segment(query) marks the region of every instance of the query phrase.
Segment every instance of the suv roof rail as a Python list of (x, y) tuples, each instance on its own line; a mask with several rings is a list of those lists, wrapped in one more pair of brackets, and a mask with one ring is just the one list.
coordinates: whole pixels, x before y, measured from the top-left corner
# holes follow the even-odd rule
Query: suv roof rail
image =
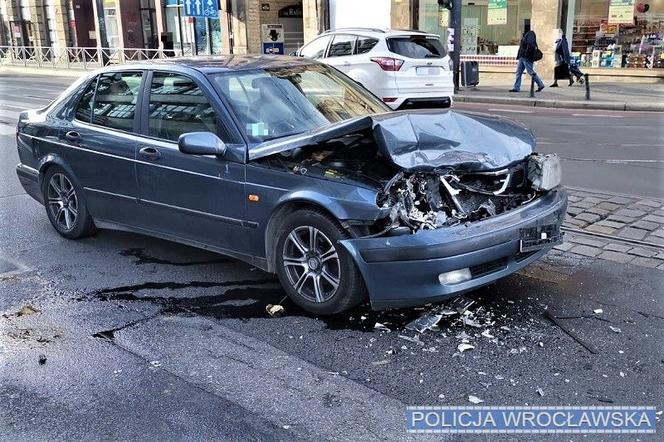
[(344, 28), (339, 28), (327, 30), (322, 33), (329, 33), (339, 31), (353, 31), (351, 30), (360, 31), (368, 31), (382, 33), (383, 33), (387, 32), (383, 29), (376, 28), (356, 27), (346, 27)]
[(393, 31), (399, 31), (416, 33), (421, 34), (433, 34), (433, 33), (421, 30), (407, 29), (390, 29)]

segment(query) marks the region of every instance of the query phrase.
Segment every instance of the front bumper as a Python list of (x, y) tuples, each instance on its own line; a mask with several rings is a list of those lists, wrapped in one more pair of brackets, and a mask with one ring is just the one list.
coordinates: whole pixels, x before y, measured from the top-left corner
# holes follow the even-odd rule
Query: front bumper
[[(566, 213), (567, 197), (565, 191), (559, 188), (547, 193), (531, 203), (497, 216), (469, 224), (434, 230), (422, 231), (409, 235), (390, 237), (352, 239), (341, 241), (356, 262), (368, 290), (372, 308), (381, 309), (419, 305), (443, 300), (488, 284), (498, 279), (511, 274), (543, 256), (551, 247), (528, 253), (519, 253), (520, 229), (556, 224), (560, 227)], [(443, 285), (439, 282), (438, 274), (463, 268), (471, 268), (472, 279), (454, 285)]]

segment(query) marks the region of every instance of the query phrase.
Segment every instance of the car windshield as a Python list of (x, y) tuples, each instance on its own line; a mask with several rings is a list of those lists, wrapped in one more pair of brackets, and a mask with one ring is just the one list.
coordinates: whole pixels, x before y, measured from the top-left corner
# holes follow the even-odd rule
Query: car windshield
[(257, 143), (273, 139), (296, 134), (319, 128), (348, 119), (390, 111), (382, 102), (330, 68), (323, 65), (308, 65), (301, 66), (230, 72), (211, 76), (214, 82), (229, 104), (238, 119), (249, 141)]

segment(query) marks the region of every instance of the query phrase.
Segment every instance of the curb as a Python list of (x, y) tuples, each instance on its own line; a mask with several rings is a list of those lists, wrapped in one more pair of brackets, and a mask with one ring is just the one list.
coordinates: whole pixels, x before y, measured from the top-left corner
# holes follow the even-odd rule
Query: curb
[(455, 95), (454, 101), (459, 102), (480, 103), (501, 104), (527, 106), (551, 108), (582, 109), (612, 110), (619, 111), (641, 111), (664, 112), (664, 103), (635, 103), (617, 102), (595, 101), (580, 101), (549, 99), (513, 98), (506, 97), (484, 96), (479, 95), (475, 96)]
[(98, 68), (88, 70), (76, 69), (69, 70), (52, 68), (41, 68), (18, 66), (0, 65), (0, 74), (19, 74), (39, 76), (53, 76), (67, 78), (76, 78), (89, 74)]

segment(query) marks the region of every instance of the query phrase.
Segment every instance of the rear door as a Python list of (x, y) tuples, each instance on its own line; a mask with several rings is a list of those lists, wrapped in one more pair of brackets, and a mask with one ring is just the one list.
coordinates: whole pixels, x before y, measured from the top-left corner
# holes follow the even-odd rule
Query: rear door
[(438, 36), (418, 34), (412, 34), (388, 37), (386, 40), (388, 48), (396, 57), (404, 61), (401, 67), (395, 74), (397, 87), (400, 94), (425, 93), (438, 93), (451, 95), (453, 91), (453, 75), (449, 67), (449, 58), (445, 56), (445, 52)]
[(62, 142), (67, 144), (72, 148), (64, 152), (66, 162), (71, 168), (84, 189), (89, 211), (98, 221), (108, 221), (126, 224), (132, 224), (138, 213), (137, 200), (138, 195), (134, 163), (134, 157), (138, 128), (137, 107), (144, 73), (140, 71), (125, 71), (101, 74), (90, 83), (80, 98), (71, 124), (61, 132)]
[[(246, 250), (245, 165), (246, 146), (230, 123), (230, 118), (223, 107), (214, 98), (216, 94), (206, 82), (181, 73), (154, 71), (149, 76), (144, 95), (141, 130), (143, 135), (136, 146), (137, 173), (142, 213), (141, 222), (146, 229), (167, 235), (228, 250)], [(182, 133), (205, 131), (216, 133), (227, 145), (227, 154), (223, 157), (185, 154), (178, 150), (178, 138)]]
[(347, 74), (351, 69), (352, 64), (356, 62), (354, 54), (355, 45), (357, 37), (353, 35), (343, 34), (335, 34), (330, 43), (324, 62), (334, 67)]

